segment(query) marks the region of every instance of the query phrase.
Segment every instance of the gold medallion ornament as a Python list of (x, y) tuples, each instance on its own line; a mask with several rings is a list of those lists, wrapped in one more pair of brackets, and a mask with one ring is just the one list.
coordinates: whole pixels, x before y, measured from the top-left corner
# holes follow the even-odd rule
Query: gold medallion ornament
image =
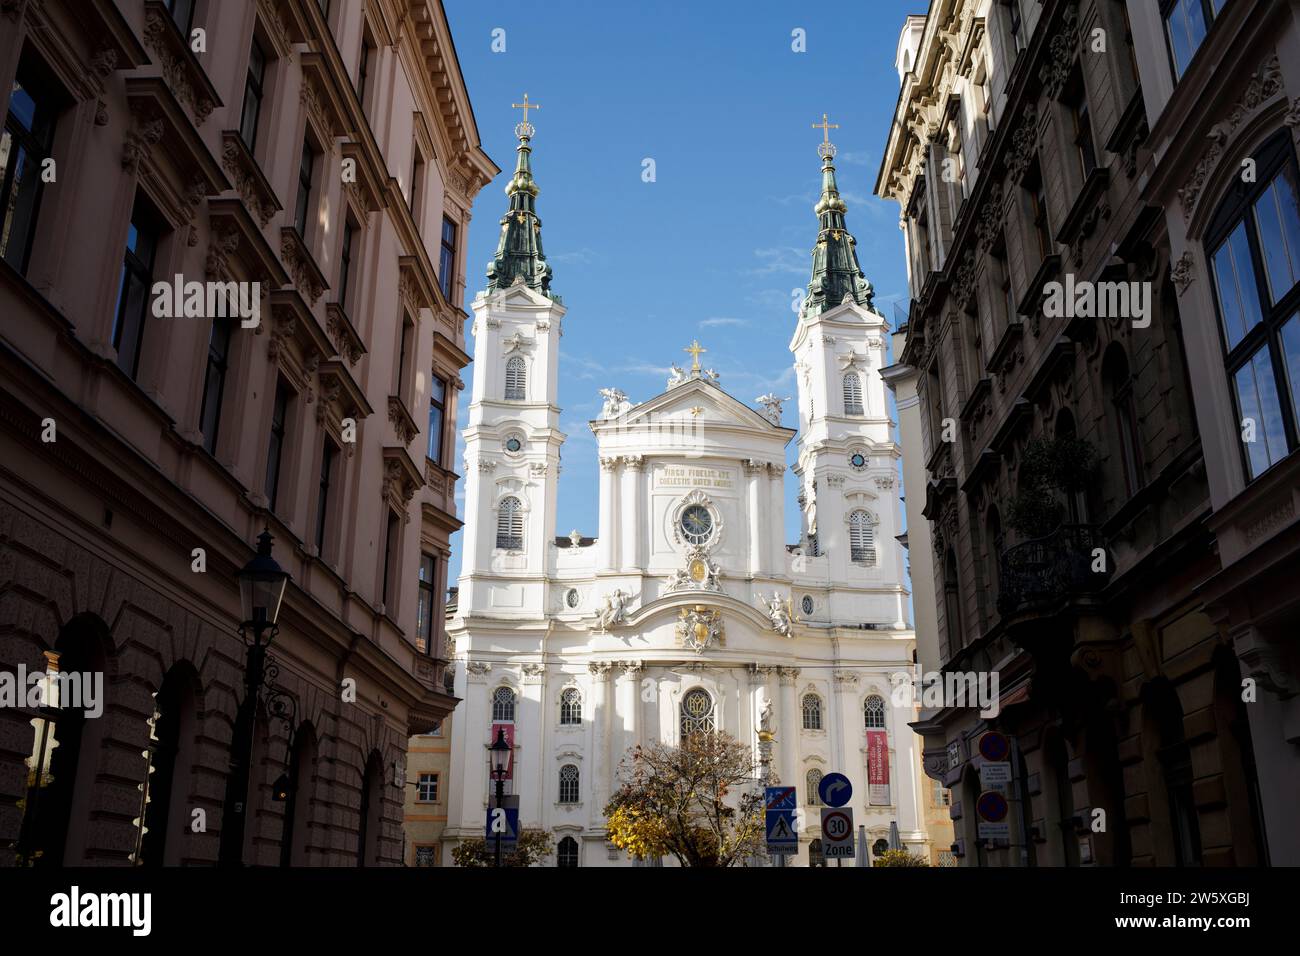
[(693, 649), (698, 654), (711, 647), (726, 645), (721, 611), (700, 605), (680, 609), (677, 627), (677, 635), (682, 646)]

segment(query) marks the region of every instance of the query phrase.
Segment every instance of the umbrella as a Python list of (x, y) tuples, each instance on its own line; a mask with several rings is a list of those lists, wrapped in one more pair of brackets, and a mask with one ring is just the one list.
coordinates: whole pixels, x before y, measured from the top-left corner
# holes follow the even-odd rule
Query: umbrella
[(869, 867), (865, 826), (860, 824), (858, 828), (858, 837), (855, 858), (855, 867)]
[(891, 821), (888, 841), (890, 850), (903, 849), (898, 826), (896, 821)]

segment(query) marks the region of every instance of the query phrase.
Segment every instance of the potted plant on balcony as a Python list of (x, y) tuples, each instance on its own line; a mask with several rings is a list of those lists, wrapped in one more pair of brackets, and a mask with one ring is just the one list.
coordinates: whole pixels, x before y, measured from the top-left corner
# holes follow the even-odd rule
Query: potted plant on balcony
[(1029, 442), (1023, 454), (1017, 477), (1017, 492), (1008, 507), (1008, 524), (1025, 538), (1037, 538), (1051, 533), (1062, 523), (1065, 509), (1062, 497), (1083, 491), (1095, 476), (1097, 469), (1096, 452), (1090, 443), (1073, 435), (1054, 438), (1036, 437)]

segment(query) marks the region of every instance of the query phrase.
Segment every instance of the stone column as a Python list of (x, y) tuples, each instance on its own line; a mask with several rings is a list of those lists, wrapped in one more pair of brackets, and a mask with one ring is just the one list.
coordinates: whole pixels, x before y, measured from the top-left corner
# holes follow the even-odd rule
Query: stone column
[(798, 761), (799, 717), (795, 685), (800, 672), (799, 668), (789, 667), (778, 667), (780, 685), (780, 699), (778, 741), (779, 763), (782, 782), (788, 786), (799, 786), (798, 775)]
[[(851, 759), (850, 752), (855, 746), (854, 757), (865, 745), (865, 738), (858, 735), (863, 719), (856, 710), (858, 675), (853, 671), (837, 669), (833, 672), (832, 691), (833, 698), (828, 705), (830, 755), (836, 770), (850, 776), (857, 790), (857, 772), (860, 761)], [(865, 777), (862, 781), (864, 801), (866, 781)]]
[(638, 661), (624, 661), (620, 663), (621, 672), (618, 678), (619, 713), (621, 732), (617, 750), (614, 755), (611, 768), (611, 775), (616, 774), (620, 763), (626, 758), (628, 751), (640, 743), (640, 683), (644, 665)]
[(786, 562), (784, 522), (779, 518), (784, 515), (783, 484), (785, 470), (784, 463), (768, 463), (767, 485), (769, 514), (771, 518), (769, 537), (770, 553), (769, 561), (772, 575), (781, 575), (785, 573)]
[(762, 574), (765, 561), (766, 539), (774, 517), (763, 506), (770, 493), (767, 488), (766, 467), (764, 463), (750, 459), (744, 462), (747, 490), (749, 517), (748, 523), (749, 543), (748, 556), (749, 574), (757, 576)]
[(622, 475), (618, 516), (621, 551), (621, 566), (624, 571), (632, 571), (640, 568), (640, 543), (645, 519), (641, 509), (643, 498), (642, 469), (644, 460), (642, 456), (623, 456), (622, 461)]
[(616, 527), (618, 519), (617, 502), (617, 486), (614, 473), (620, 459), (616, 457), (601, 457), (598, 545), (598, 571), (614, 569), (618, 558), (616, 547)]
[(609, 678), (613, 665), (609, 662), (592, 662), (588, 665), (592, 680), (592, 737), (591, 784), (587, 791), (591, 794), (592, 804), (590, 818), (593, 826), (600, 827), (603, 823), (603, 809), (610, 791), (608, 780), (610, 773), (607, 753), (610, 734), (610, 712), (612, 708), (608, 693)]

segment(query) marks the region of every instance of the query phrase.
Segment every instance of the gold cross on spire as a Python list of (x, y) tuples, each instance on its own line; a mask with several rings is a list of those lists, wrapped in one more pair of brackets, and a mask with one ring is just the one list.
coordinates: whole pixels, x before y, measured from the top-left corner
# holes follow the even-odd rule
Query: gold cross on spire
[(528, 109), (540, 109), (540, 104), (530, 103), (526, 92), (523, 97), (523, 104), (511, 104), (513, 108), (519, 108), (523, 110), (523, 122), (528, 123)]
[(820, 124), (811, 124), (813, 128), (819, 128), (823, 129), (824, 139), (823, 143), (829, 143), (829, 129), (834, 128), (839, 128), (839, 124), (828, 124), (828, 114), (823, 112), (823, 122)]
[(683, 349), (683, 351), (692, 354), (693, 362), (691, 371), (696, 372), (700, 371), (699, 355), (708, 350), (699, 345), (698, 340), (693, 340), (691, 346)]

